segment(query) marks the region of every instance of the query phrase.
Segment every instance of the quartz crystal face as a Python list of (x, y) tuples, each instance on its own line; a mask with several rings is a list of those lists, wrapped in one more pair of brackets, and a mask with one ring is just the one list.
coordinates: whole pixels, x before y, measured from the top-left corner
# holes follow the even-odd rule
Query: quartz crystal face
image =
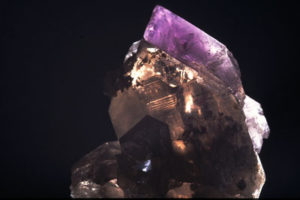
[(211, 71), (227, 85), (232, 89), (234, 94), (238, 97), (239, 100), (243, 99), (244, 93), (241, 82), (239, 68), (237, 62), (229, 50), (221, 43), (206, 33), (170, 11), (160, 6), (156, 6), (152, 16), (144, 34), (145, 40), (165, 51), (170, 55), (179, 60), (185, 63), (189, 66), (197, 70), (199, 64), (205, 65), (207, 69)]
[(201, 197), (224, 198), (258, 198), (265, 181), (265, 175), (258, 154), (261, 150), (263, 138), (268, 138), (269, 129), (260, 104), (244, 94), (238, 64), (225, 46), (207, 34), (183, 19), (161, 6), (157, 6), (154, 10), (143, 39), (133, 44), (125, 57), (122, 76), (117, 78), (114, 85), (118, 85), (112, 93), (109, 113), (118, 141), (110, 142), (103, 144), (80, 160), (72, 169), (72, 175), (71, 196), (75, 198), (101, 197), (155, 197), (182, 198)]

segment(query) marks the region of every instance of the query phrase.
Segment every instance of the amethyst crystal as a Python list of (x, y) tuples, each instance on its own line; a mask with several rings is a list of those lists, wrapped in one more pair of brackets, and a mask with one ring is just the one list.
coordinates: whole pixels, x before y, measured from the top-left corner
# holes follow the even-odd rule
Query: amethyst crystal
[(119, 141), (105, 143), (81, 159), (72, 169), (72, 175), (71, 196), (75, 198), (98, 197), (166, 197), (177, 198), (202, 197), (225, 198), (242, 197), (240, 198), (258, 197), (265, 181), (265, 175), (258, 154), (261, 148), (263, 139), (268, 137), (269, 129), (260, 104), (244, 94), (237, 62), (225, 46), (196, 27), (161, 6), (154, 8), (153, 14), (144, 34), (144, 38), (131, 46), (125, 58), (123, 68), (123, 75), (117, 78), (113, 84), (115, 89), (112, 93), (109, 112), (113, 126)]
[(206, 33), (170, 11), (160, 6), (156, 6), (153, 11), (153, 14), (147, 27), (144, 34), (144, 39), (162, 50), (166, 51), (171, 56), (177, 59), (198, 71), (198, 64), (208, 67), (206, 68), (211, 71), (227, 85), (231, 88), (239, 99), (243, 98), (243, 90), (240, 78), (240, 74), (238, 64), (231, 53), (224, 45)]

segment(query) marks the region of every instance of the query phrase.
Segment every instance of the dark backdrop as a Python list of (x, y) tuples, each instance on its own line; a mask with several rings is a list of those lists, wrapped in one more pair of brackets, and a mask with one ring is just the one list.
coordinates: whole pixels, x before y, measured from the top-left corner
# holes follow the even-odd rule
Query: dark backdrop
[(262, 197), (293, 197), (300, 196), (298, 146), (300, 138), (298, 128), (299, 119), (296, 113), (299, 106), (297, 69), (299, 65), (299, 46), (296, 41), (298, 36), (296, 32), (299, 16), (299, 10), (295, 3), (290, 1), (211, 1), (113, 1), (1, 1), (0, 5), (1, 61), (0, 82), (1, 86), (0, 175), (0, 197), (69, 197), (70, 169), (73, 163), (103, 142), (116, 139), (108, 113), (109, 99), (102, 94), (102, 78), (106, 71), (119, 67), (131, 43), (142, 38), (144, 29), (156, 4), (160, 4), (181, 16), (202, 29), (226, 45), (234, 54), (240, 65), (243, 83), (246, 93), (261, 103), (271, 129), (270, 139), (266, 140), (260, 155), (268, 179), (262, 191)]

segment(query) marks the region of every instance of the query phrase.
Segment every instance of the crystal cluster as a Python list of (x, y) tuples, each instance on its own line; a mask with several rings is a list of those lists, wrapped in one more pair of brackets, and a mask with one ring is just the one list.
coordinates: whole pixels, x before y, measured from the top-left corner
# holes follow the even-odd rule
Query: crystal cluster
[(265, 180), (265, 175), (258, 154), (262, 146), (263, 139), (268, 137), (269, 129), (260, 104), (245, 95), (241, 82), (239, 68), (237, 63), (233, 56), (225, 46), (198, 28), (161, 6), (156, 6), (142, 39), (131, 46), (125, 58), (121, 75), (114, 80), (109, 113), (118, 141), (110, 142), (101, 145), (83, 158), (73, 166), (72, 175), (71, 196), (75, 198), (84, 198), (127, 197), (131, 198), (148, 197), (188, 198), (195, 197), (230, 198), (238, 197), (243, 198), (258, 198)]

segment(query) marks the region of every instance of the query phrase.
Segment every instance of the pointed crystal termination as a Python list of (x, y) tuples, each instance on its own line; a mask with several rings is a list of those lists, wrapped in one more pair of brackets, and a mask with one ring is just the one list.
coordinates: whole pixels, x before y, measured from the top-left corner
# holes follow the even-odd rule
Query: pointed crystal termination
[(268, 138), (269, 133), (270, 131), (262, 110), (260, 104), (248, 96), (246, 98), (240, 77), (240, 72), (238, 63), (226, 46), (200, 29), (179, 16), (173, 13), (169, 10), (159, 5), (157, 5), (154, 9), (150, 20), (144, 33), (144, 39), (155, 46), (177, 59), (198, 71), (202, 65), (206, 66), (211, 72), (225, 83), (233, 92), (243, 107), (243, 110), (246, 117), (246, 120), (255, 151), (260, 152), (264, 138)]
[(244, 94), (240, 78), (240, 73), (238, 64), (230, 51), (224, 45), (195, 26), (163, 7), (158, 5), (154, 8), (152, 16), (148, 25), (144, 33), (144, 39), (180, 61), (197, 70), (199, 64), (205, 66), (228, 85), (227, 86), (231, 88), (238, 99), (241, 100), (244, 98)]
[(265, 174), (258, 154), (261, 150), (263, 138), (267, 138), (269, 134), (269, 128), (260, 104), (245, 94), (241, 83), (238, 64), (225, 46), (196, 27), (161, 6), (156, 6), (142, 40), (133, 43), (125, 57), (122, 70), (117, 73), (115, 82), (110, 84), (114, 89), (108, 92), (112, 96), (109, 112), (113, 126), (119, 141), (105, 143), (87, 155), (73, 166), (72, 173), (71, 197), (76, 198), (100, 198), (104, 197), (123, 198), (158, 197), (177, 198), (208, 197), (213, 198), (258, 198), (265, 181)]

